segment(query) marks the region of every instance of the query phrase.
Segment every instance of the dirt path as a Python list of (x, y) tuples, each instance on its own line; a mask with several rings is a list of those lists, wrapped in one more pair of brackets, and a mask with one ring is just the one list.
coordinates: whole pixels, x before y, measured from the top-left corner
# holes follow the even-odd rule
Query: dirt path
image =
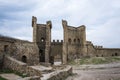
[[(89, 68), (85, 69), (81, 69), (81, 68), (77, 66), (78, 67), (74, 66), (73, 67), (73, 72), (75, 75), (69, 77), (65, 80), (120, 80), (120, 67), (117, 63), (117, 66), (114, 64), (110, 64), (101, 68), (100, 64), (97, 68), (97, 66), (95, 64), (96, 68), (93, 67), (93, 68), (90, 66), (92, 68), (88, 69)], [(93, 64), (92, 66), (94, 66)], [(109, 66), (111, 65), (111, 67)], [(100, 66), (100, 69), (99, 67)]]

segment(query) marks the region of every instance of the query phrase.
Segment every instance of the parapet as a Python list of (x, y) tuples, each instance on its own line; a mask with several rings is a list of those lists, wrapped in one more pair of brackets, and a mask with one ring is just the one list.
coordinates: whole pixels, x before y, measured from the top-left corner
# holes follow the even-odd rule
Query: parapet
[(63, 40), (54, 40), (50, 43), (54, 45), (63, 44)]
[(103, 46), (94, 46), (94, 48), (98, 48), (99, 49), (103, 48)]
[(92, 44), (92, 42), (91, 41), (87, 41), (87, 44)]

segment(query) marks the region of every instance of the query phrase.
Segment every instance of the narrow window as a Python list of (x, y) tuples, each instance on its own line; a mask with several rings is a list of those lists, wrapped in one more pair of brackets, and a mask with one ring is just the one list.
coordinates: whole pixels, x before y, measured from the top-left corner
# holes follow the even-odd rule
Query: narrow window
[(78, 39), (78, 43), (80, 43), (80, 39)]
[(74, 43), (76, 43), (76, 39), (74, 39)]
[(42, 36), (41, 41), (41, 42), (45, 42), (45, 40)]
[(5, 45), (4, 48), (4, 52), (7, 52), (8, 48), (8, 45)]

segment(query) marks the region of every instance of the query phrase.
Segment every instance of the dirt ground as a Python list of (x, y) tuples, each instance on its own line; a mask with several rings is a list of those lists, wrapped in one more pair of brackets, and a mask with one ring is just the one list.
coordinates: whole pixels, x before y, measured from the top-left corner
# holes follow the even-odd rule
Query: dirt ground
[[(85, 69), (86, 68), (82, 69), (78, 66), (76, 67), (77, 66), (73, 66), (73, 71), (74, 75), (71, 76), (66, 79), (67, 80), (120, 80), (120, 67), (117, 62), (117, 66), (114, 64), (110, 64), (101, 68), (102, 67), (98, 67), (101, 65), (97, 65), (99, 66), (95, 68)], [(93, 64), (92, 66), (94, 66)], [(113, 67), (110, 67), (111, 66)]]

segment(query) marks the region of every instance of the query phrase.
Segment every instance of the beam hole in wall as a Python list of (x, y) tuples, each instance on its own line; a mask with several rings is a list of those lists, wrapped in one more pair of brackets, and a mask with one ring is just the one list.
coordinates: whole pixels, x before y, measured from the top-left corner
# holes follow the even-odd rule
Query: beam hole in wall
[(68, 41), (70, 45), (71, 43), (71, 39), (69, 37)]
[(27, 58), (24, 54), (24, 56), (22, 56), (22, 62), (27, 63)]

